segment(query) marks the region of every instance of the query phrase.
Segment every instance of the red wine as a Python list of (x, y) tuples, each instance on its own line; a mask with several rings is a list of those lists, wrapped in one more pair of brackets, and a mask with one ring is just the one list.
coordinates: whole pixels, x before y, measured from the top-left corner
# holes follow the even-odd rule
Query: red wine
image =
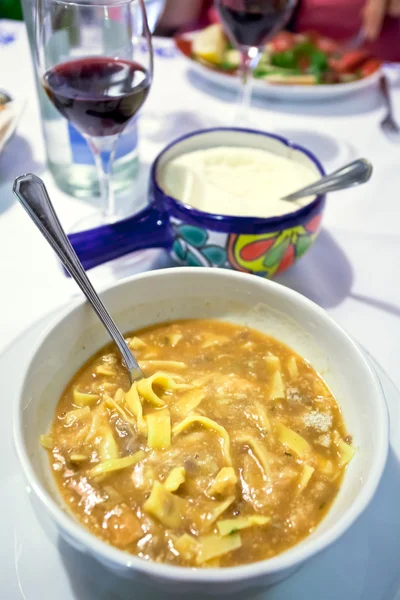
[(105, 136), (119, 134), (124, 128), (126, 124), (136, 113), (142, 105), (146, 98), (150, 87), (150, 79), (146, 70), (137, 63), (126, 60), (101, 57), (89, 57), (63, 63), (54, 67), (45, 73), (43, 80), (44, 88), (52, 102), (59, 111), (64, 116), (84, 134), (92, 136)]
[(219, 0), (218, 6), (221, 19), (231, 37), (235, 43), (241, 46), (261, 46), (266, 39), (271, 37), (281, 29), (286, 23), (290, 17), (297, 0)]

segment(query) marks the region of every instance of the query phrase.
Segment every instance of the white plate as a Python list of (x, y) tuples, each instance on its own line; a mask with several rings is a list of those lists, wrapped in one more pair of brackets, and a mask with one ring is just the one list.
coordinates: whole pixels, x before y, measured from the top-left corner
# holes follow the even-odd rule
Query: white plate
[[(381, 74), (381, 69), (362, 79), (353, 82), (336, 84), (313, 85), (309, 86), (305, 85), (282, 85), (274, 84), (258, 79), (254, 79), (253, 84), (253, 93), (260, 97), (277, 99), (291, 101), (291, 100), (302, 101), (313, 101), (334, 99), (355, 93), (373, 85), (378, 81)], [(220, 72), (208, 67), (189, 57), (178, 48), (180, 54), (187, 62), (194, 71), (209, 82), (224, 88), (237, 92), (240, 86), (240, 81), (237, 76)], [(196, 32), (179, 36), (184, 39), (192, 39)]]
[[(13, 447), (11, 421), (11, 408), (15, 398), (16, 384), (30, 359), (31, 349), (42, 331), (54, 317), (54, 313), (34, 325), (13, 343), (0, 357), (1, 405), (0, 436), (0, 531), (0, 598), (7, 600), (119, 600), (176, 600), (176, 595), (171, 596), (147, 588), (132, 581), (121, 580), (110, 574), (103, 567), (67, 546), (58, 536), (55, 530), (46, 526), (46, 535), (31, 504)], [(267, 591), (257, 591), (252, 597), (258, 600), (338, 600), (395, 600), (400, 589), (400, 431), (398, 427), (400, 415), (400, 394), (379, 365), (369, 356), (379, 376), (385, 391), (391, 419), (391, 448), (387, 465), (380, 487), (371, 505), (349, 532), (332, 548), (316, 558), (294, 576)], [(250, 594), (246, 592), (237, 599), (248, 600)], [(192, 594), (193, 600), (200, 597)]]

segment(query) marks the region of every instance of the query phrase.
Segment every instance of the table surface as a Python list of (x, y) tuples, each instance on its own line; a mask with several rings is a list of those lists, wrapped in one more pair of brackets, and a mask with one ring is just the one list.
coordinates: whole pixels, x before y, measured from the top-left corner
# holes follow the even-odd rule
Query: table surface
[[(297, 265), (279, 278), (280, 282), (306, 295), (327, 310), (330, 315), (372, 353), (400, 387), (398, 356), (400, 333), (400, 236), (396, 219), (400, 219), (400, 206), (397, 196), (400, 185), (400, 146), (395, 146), (385, 138), (379, 127), (384, 110), (378, 90), (373, 88), (351, 97), (320, 104), (254, 100), (251, 118), (257, 127), (285, 135), (313, 150), (329, 170), (362, 155), (374, 164), (374, 176), (367, 186), (338, 193), (329, 198), (322, 231), (315, 245)], [(26, 32), (22, 24), (3, 21), (0, 25), (0, 87), (26, 99), (26, 107), (16, 134), (0, 157), (0, 351), (37, 319), (67, 301), (77, 293), (73, 283), (65, 278), (47, 245), (13, 198), (12, 185), (15, 176), (31, 171), (43, 177), (63, 223), (67, 228), (90, 210), (89, 205), (65, 195), (56, 188), (45, 166), (44, 148)], [(189, 131), (210, 126), (229, 125), (233, 116), (235, 97), (232, 93), (212, 86), (188, 69), (185, 61), (172, 52), (156, 52), (154, 85), (140, 117), (140, 153), (143, 164), (142, 179), (146, 177), (146, 170), (159, 151), (171, 140)], [(134, 268), (129, 262), (119, 261), (114, 265), (92, 271), (93, 282), (100, 287), (131, 272)], [(392, 81), (393, 101), (400, 114), (400, 88), (396, 75)], [(155, 40), (155, 48), (170, 47), (169, 40)], [(144, 202), (143, 193), (138, 195), (137, 205)], [(147, 260), (163, 259), (152, 253)]]

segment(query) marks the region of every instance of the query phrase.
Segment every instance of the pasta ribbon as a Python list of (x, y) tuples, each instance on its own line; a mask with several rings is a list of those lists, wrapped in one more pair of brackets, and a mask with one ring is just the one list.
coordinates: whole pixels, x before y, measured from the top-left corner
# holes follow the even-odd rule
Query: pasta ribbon
[(281, 365), (279, 357), (271, 354), (265, 357), (265, 361), (267, 369), (268, 374), (273, 374), (281, 369)]
[(117, 460), (119, 456), (119, 452), (117, 444), (112, 433), (111, 427), (108, 425), (103, 425), (100, 432), (98, 437), (100, 438), (99, 445), (99, 454), (102, 461)]
[(271, 400), (284, 399), (286, 395), (285, 392), (285, 388), (281, 371), (277, 369), (272, 376), (270, 388), (269, 393)]
[(89, 406), (84, 406), (86, 407), (66, 412), (64, 422), (67, 427), (69, 427), (77, 421), (81, 421), (91, 417), (91, 411)]
[(220, 425), (215, 421), (207, 417), (198, 415), (191, 415), (175, 425), (172, 430), (173, 436), (177, 435), (193, 424), (198, 423), (208, 429), (217, 432), (222, 439), (223, 443), (223, 450), (226, 461), (230, 467), (232, 464), (230, 449), (230, 438), (228, 433), (225, 428)]
[(225, 344), (229, 342), (229, 337), (223, 335), (219, 335), (214, 333), (204, 336), (203, 335), (203, 339), (205, 336), (205, 340), (201, 347), (204, 349), (217, 345), (219, 346)]
[(77, 454), (71, 454), (70, 457), (69, 456), (71, 462), (75, 464), (79, 464), (87, 461), (88, 459), (89, 461), (89, 456), (81, 454), (75, 453)]
[[(105, 405), (111, 410), (113, 410), (121, 416), (122, 420), (131, 425), (134, 426), (136, 425), (134, 419), (130, 416), (128, 414), (120, 405), (116, 400), (119, 394), (115, 394), (115, 400), (108, 396), (104, 396)], [(121, 389), (117, 391), (122, 391)]]
[(172, 376), (164, 372), (158, 371), (150, 377), (141, 380), (136, 383), (137, 389), (141, 396), (150, 403), (158, 407), (163, 407), (165, 404), (163, 400), (155, 393), (153, 386), (157, 386), (165, 390), (175, 390), (192, 388), (190, 385), (182, 383), (177, 383)]
[(151, 368), (162, 369), (183, 369), (187, 368), (186, 363), (179, 361), (166, 360), (158, 359), (148, 360), (139, 361), (139, 366), (144, 370)]
[(214, 508), (210, 511), (210, 517), (205, 520), (204, 524), (207, 528), (215, 522), (229, 507), (236, 499), (235, 495), (231, 495), (225, 500), (219, 503), (215, 507), (215, 503), (213, 503)]
[(116, 375), (117, 374), (115, 370), (111, 367), (106, 365), (100, 365), (96, 367), (95, 372), (97, 375), (101, 375), (111, 377)]
[(205, 393), (200, 390), (191, 390), (184, 395), (180, 400), (175, 403), (170, 407), (172, 412), (176, 415), (182, 418), (186, 416), (190, 412), (196, 408), (201, 403), (205, 396)]
[(51, 435), (41, 435), (40, 438), (40, 442), (42, 447), (48, 450), (53, 450), (54, 444), (53, 439)]
[(317, 467), (320, 472), (329, 477), (333, 474), (334, 470), (334, 466), (332, 461), (321, 455), (317, 455), (316, 457), (317, 461)]
[(323, 397), (327, 395), (329, 393), (326, 386), (322, 380), (317, 376), (314, 380), (313, 384), (314, 392), (316, 396)]
[(175, 347), (183, 337), (184, 336), (180, 333), (171, 333), (167, 335), (167, 338), (170, 346)]
[(192, 560), (197, 553), (198, 547), (198, 543), (196, 539), (191, 535), (187, 534), (183, 534), (173, 543), (174, 547), (184, 559), (188, 561)]
[(302, 471), (299, 482), (298, 487), (297, 493), (300, 494), (307, 486), (315, 470), (314, 468), (307, 464), (305, 464)]
[(239, 532), (231, 535), (223, 537), (213, 534), (199, 537), (198, 540), (196, 563), (199, 565), (209, 561), (215, 558), (226, 554), (241, 547), (242, 543)]
[(226, 493), (233, 492), (238, 480), (235, 472), (233, 467), (223, 467), (216, 476), (207, 489), (207, 493), (212, 496), (218, 495), (222, 495)]
[(132, 455), (122, 458), (112, 459), (102, 462), (91, 469), (87, 473), (88, 477), (94, 478), (100, 476), (104, 476), (116, 471), (121, 470), (134, 465), (141, 461), (145, 455), (145, 451), (139, 451)]
[(168, 449), (171, 444), (171, 423), (170, 414), (168, 409), (164, 409), (147, 415), (146, 420), (147, 420), (148, 438), (148, 445), (150, 449), (157, 450)]
[(139, 350), (145, 347), (146, 347), (146, 343), (142, 340), (136, 336), (132, 338), (129, 338), (126, 340), (130, 349), (135, 350)]
[(259, 515), (252, 515), (247, 517), (241, 517), (219, 521), (217, 524), (218, 529), (221, 536), (231, 535), (236, 532), (243, 529), (249, 528), (253, 526), (263, 526), (271, 522), (271, 518)]
[(164, 486), (169, 492), (173, 492), (177, 490), (185, 481), (186, 475), (186, 471), (184, 467), (175, 467), (169, 474), (164, 484)]
[(73, 393), (73, 400), (74, 404), (81, 407), (90, 406), (96, 404), (100, 396), (96, 394), (87, 393), (81, 392), (74, 388)]
[(108, 421), (108, 415), (105, 403), (102, 403), (91, 413), (92, 419), (86, 441), (95, 440), (96, 445), (98, 445), (98, 450), (101, 461), (107, 461), (113, 459), (118, 459), (119, 455), (118, 447), (113, 435), (111, 427)]
[(287, 370), (289, 375), (291, 379), (296, 379), (299, 375), (299, 373), (297, 363), (295, 356), (291, 355), (287, 361)]
[(270, 478), (271, 473), (270, 470), (270, 457), (268, 452), (264, 446), (254, 436), (250, 435), (241, 435), (236, 438), (238, 442), (242, 443), (248, 446), (254, 453), (264, 471), (266, 477)]
[(125, 401), (131, 413), (136, 417), (137, 421), (137, 426), (138, 432), (142, 435), (147, 436), (147, 425), (146, 421), (143, 417), (143, 410), (142, 403), (139, 396), (136, 383), (133, 383), (129, 391), (125, 395)]
[(278, 432), (278, 438), (280, 442), (286, 446), (301, 458), (304, 458), (310, 450), (310, 446), (308, 442), (301, 436), (293, 430), (287, 427), (281, 423), (276, 423), (276, 427)]
[(342, 469), (344, 467), (351, 461), (355, 454), (355, 450), (352, 446), (348, 444), (341, 438), (337, 437), (335, 441), (339, 455), (338, 467)]
[(185, 505), (184, 501), (170, 492), (159, 482), (155, 481), (149, 498), (146, 501), (143, 506), (144, 511), (152, 516), (162, 523), (165, 527), (174, 528), (180, 527), (181, 517), (184, 513), (184, 509)]
[(260, 401), (256, 400), (254, 403), (256, 410), (256, 414), (252, 415), (254, 419), (259, 430), (263, 433), (267, 433), (271, 432), (271, 425), (265, 408)]

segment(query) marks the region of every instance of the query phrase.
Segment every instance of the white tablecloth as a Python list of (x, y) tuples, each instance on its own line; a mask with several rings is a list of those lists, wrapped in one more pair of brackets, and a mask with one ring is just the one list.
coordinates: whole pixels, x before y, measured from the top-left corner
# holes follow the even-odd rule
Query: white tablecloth
[[(258, 128), (280, 132), (305, 145), (318, 155), (328, 170), (358, 156), (365, 156), (373, 162), (375, 170), (372, 180), (366, 186), (332, 195), (329, 199), (322, 232), (314, 247), (294, 268), (280, 278), (281, 282), (305, 294), (326, 309), (332, 317), (372, 353), (400, 387), (399, 351), (400, 347), (400, 235), (399, 231), (400, 211), (400, 148), (391, 144), (380, 131), (379, 124), (383, 111), (378, 89), (372, 89), (347, 99), (317, 104), (306, 104), (259, 100), (253, 102), (252, 119)], [(0, 21), (0, 87), (27, 99), (26, 108), (16, 134), (0, 157), (0, 349), (6, 346), (36, 319), (65, 302), (76, 292), (74, 285), (64, 277), (50, 249), (15, 200), (11, 190), (14, 177), (32, 170), (43, 177), (63, 222), (67, 227), (88, 211), (88, 206), (61, 193), (54, 185), (45, 167), (44, 150), (28, 45), (23, 25)], [(154, 84), (141, 116), (141, 158), (147, 166), (169, 141), (188, 131), (203, 127), (230, 124), (235, 98), (231, 93), (212, 87), (187, 69), (186, 63), (179, 57), (166, 57), (157, 52)], [(92, 274), (96, 284), (100, 286), (126, 274), (134, 268), (123, 262), (116, 268), (103, 268)], [(400, 118), (400, 89), (393, 85), (393, 94)], [(155, 46), (170, 44), (159, 40)], [(147, 256), (148, 262), (154, 259), (154, 253)]]

